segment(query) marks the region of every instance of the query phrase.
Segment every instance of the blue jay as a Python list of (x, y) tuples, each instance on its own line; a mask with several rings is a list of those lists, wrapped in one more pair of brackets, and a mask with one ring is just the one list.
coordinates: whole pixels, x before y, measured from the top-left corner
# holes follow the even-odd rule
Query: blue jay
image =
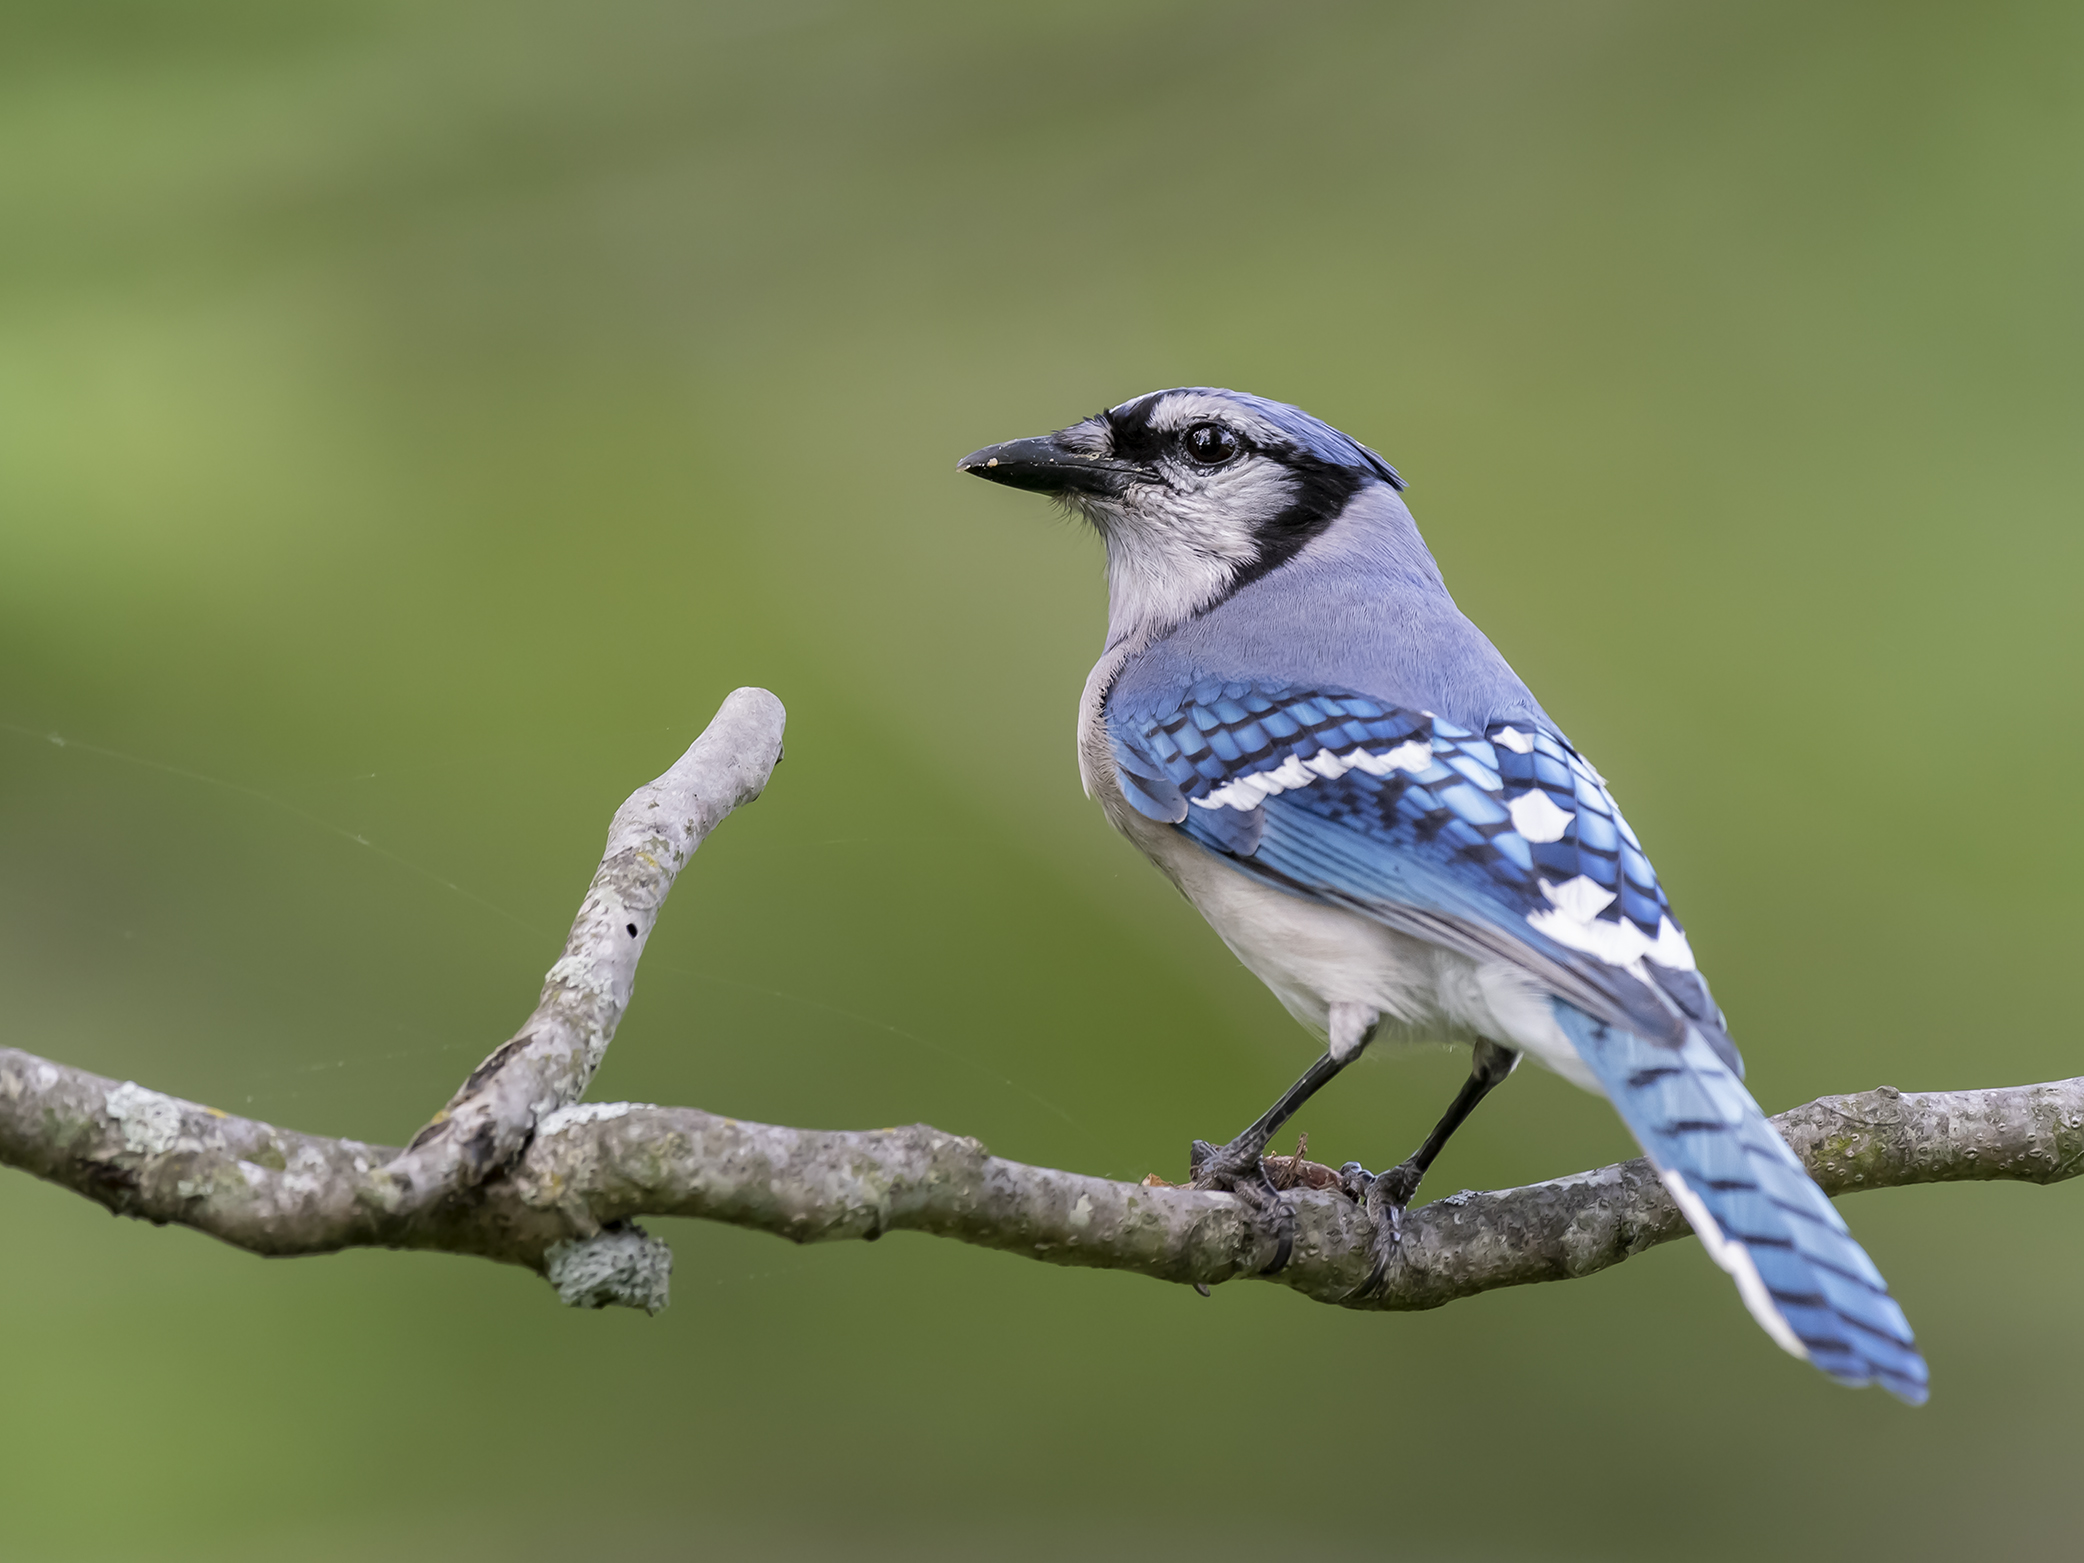
[(1261, 1161), (1273, 1132), (1375, 1039), (1469, 1040), (1471, 1075), (1420, 1149), (1379, 1177), (1349, 1162), (1343, 1184), (1373, 1218), (1371, 1292), (1394, 1261), (1403, 1211), (1450, 1135), (1525, 1055), (1613, 1103), (1704, 1244), (1773, 1341), (1847, 1385), (1877, 1381), (1912, 1404), (1926, 1398), (1927, 1368), (1880, 1274), (1741, 1083), (1742, 1063), (1649, 861), (1601, 778), (1450, 596), (1403, 500), (1400, 475), (1376, 453), (1295, 407), (1224, 389), (1186, 388), (1149, 393), (1048, 436), (991, 446), (962, 459), (961, 472), (1054, 497), (1095, 525), (1107, 545), (1110, 624), (1081, 703), (1077, 749), (1085, 788), (1326, 1051), (1268, 1111), (1227, 1145), (1194, 1144), (1195, 1186), (1233, 1191), (1275, 1234), (1275, 1270), (1292, 1248), (1292, 1222)]

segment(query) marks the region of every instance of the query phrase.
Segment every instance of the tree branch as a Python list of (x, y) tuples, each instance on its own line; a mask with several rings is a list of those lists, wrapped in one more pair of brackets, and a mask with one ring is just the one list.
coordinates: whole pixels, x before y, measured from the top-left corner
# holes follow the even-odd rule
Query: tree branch
[[(189, 1226), (256, 1254), (286, 1256), (369, 1246), (472, 1254), (537, 1270), (573, 1305), (664, 1307), (671, 1254), (632, 1223), (642, 1215), (700, 1216), (811, 1243), (916, 1230), (1059, 1264), (1111, 1268), (1203, 1286), (1259, 1275), (1272, 1248), (1231, 1196), (1160, 1183), (1127, 1184), (999, 1159), (977, 1142), (924, 1126), (874, 1131), (817, 1131), (746, 1123), (695, 1110), (623, 1103), (570, 1105), (591, 1077), (628, 1001), (642, 945), (679, 868), (728, 811), (758, 795), (780, 751), (782, 708), (766, 691), (739, 690), (678, 764), (618, 810), (601, 867), (531, 1021), (472, 1074), (446, 1110), (404, 1150), (295, 1133), (0, 1047), (0, 1160), (138, 1219)], [(1428, 1308), (1493, 1288), (1589, 1275), (1688, 1231), (1653, 1170), (1641, 1159), (1519, 1189), (1450, 1195), (1409, 1213), (1399, 1260), (1380, 1295), (1350, 1299), (1368, 1270), (1369, 1223), (1326, 1167), (1297, 1157), (1275, 1159), (1298, 1219), (1293, 1260), (1274, 1280), (1321, 1301), (1392, 1311)], [(2059, 1182), (2084, 1172), (2084, 1078), (2043, 1084), (1947, 1093), (1901, 1093), (1889, 1087), (1810, 1103), (1773, 1120), (1828, 1194), (1949, 1180)]]
[(713, 828), (736, 807), (758, 798), (781, 754), (785, 713), (779, 700), (765, 689), (741, 688), (728, 697), (712, 722), (671, 769), (630, 797), (612, 819), (608, 843), (561, 957), (548, 972), (537, 1008), (519, 1032), (484, 1060), (408, 1147), (362, 1184), (364, 1197), (394, 1215), (420, 1212), (454, 1188), (472, 1186), (513, 1160), (542, 1116), (579, 1099), (597, 1070), (629, 1001), (643, 947), (678, 873)]
[[(661, 1256), (628, 1222), (642, 1215), (700, 1216), (811, 1243), (914, 1230), (1059, 1264), (1126, 1270), (1174, 1282), (1212, 1284), (1256, 1275), (1272, 1253), (1229, 1194), (1119, 1182), (998, 1159), (977, 1142), (923, 1125), (875, 1131), (818, 1131), (748, 1123), (685, 1108), (593, 1103), (550, 1113), (511, 1170), (417, 1211), (385, 1211), (353, 1196), (358, 1180), (393, 1154), (383, 1147), (298, 1134), (0, 1048), (0, 1158), (128, 1216), (194, 1227), (253, 1253), (282, 1256), (369, 1246), (475, 1254), (547, 1273), (569, 1302), (664, 1305)], [(1499, 1193), (1458, 1193), (1412, 1210), (1386, 1292), (1354, 1305), (1387, 1310), (1425, 1309), (1493, 1288), (1587, 1276), (1688, 1231), (1649, 1165), (1641, 1159)], [(2044, 1084), (1946, 1093), (1901, 1093), (1889, 1088), (1816, 1101), (1773, 1120), (1829, 1194), (1962, 1180), (2056, 1183), (2084, 1172), (2084, 1078)], [(1343, 1302), (1368, 1271), (1368, 1221), (1343, 1193), (1306, 1184), (1335, 1174), (1301, 1161), (1291, 1198), (1299, 1228), (1293, 1261), (1275, 1280), (1320, 1301)]]

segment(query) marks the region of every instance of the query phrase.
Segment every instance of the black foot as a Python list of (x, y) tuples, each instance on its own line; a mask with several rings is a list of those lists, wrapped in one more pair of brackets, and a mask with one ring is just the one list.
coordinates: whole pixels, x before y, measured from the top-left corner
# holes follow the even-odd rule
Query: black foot
[(1274, 1239), (1275, 1255), (1260, 1273), (1272, 1275), (1285, 1267), (1291, 1257), (1295, 1232), (1294, 1216), (1263, 1165), (1264, 1139), (1246, 1135), (1220, 1148), (1201, 1140), (1192, 1142), (1189, 1161), (1192, 1188), (1232, 1193), (1246, 1209), (1252, 1221)]
[(1364, 1206), (1374, 1227), (1370, 1242), (1371, 1269), (1367, 1278), (1349, 1296), (1352, 1300), (1372, 1297), (1381, 1290), (1391, 1264), (1395, 1262), (1400, 1246), (1404, 1213), (1422, 1180), (1424, 1170), (1409, 1160), (1378, 1175), (1367, 1172), (1358, 1162), (1350, 1162), (1341, 1167), (1341, 1187), (1348, 1196)]

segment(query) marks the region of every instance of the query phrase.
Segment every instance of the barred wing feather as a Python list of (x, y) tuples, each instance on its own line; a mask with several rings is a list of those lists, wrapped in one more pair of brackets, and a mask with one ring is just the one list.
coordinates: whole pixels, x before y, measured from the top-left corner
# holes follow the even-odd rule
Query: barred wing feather
[(1845, 1383), (1879, 1382), (1914, 1404), (1926, 1396), (1926, 1370), (1904, 1318), (1872, 1263), (1741, 1084), (1742, 1064), (1650, 863), (1596, 771), (1552, 728), (1526, 719), (1491, 722), (1481, 732), (1345, 689), (1209, 679), (1154, 705), (1108, 704), (1109, 731), (1125, 796), (1147, 817), (1171, 824), (1247, 873), (1294, 894), (1352, 910), (1440, 945), (1518, 964), (1544, 983), (1561, 1025), (1756, 1318), (1778, 1343)]

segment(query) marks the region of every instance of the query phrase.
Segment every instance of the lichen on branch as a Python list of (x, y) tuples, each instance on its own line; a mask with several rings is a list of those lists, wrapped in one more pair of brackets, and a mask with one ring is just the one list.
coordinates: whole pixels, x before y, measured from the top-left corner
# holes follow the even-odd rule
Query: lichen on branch
[[(368, 1246), (470, 1253), (544, 1273), (571, 1304), (663, 1307), (669, 1258), (635, 1223), (640, 1216), (675, 1215), (722, 1221), (810, 1244), (915, 1231), (1063, 1265), (1116, 1269), (1192, 1285), (1257, 1277), (1272, 1255), (1264, 1234), (1228, 1194), (1110, 1180), (998, 1159), (976, 1141), (922, 1125), (873, 1131), (820, 1131), (750, 1123), (686, 1108), (617, 1103), (572, 1108), (549, 1118), (511, 1169), (417, 1211), (386, 1212), (354, 1196), (362, 1176), (393, 1154), (384, 1147), (297, 1134), (0, 1048), (0, 1160), (76, 1191), (123, 1215), (193, 1227), (254, 1253), (289, 1256)], [(1320, 1301), (1381, 1310), (1425, 1309), (1494, 1288), (1587, 1276), (1688, 1231), (1652, 1169), (1641, 1159), (1517, 1189), (1458, 1193), (1412, 1209), (1387, 1287), (1363, 1301), (1349, 1295), (1369, 1270), (1366, 1214), (1305, 1161), (1294, 1168), (1295, 1256), (1272, 1280)], [(2084, 1170), (2084, 1078), (2044, 1084), (1935, 1094), (1878, 1090), (1816, 1101), (1773, 1120), (1829, 1194), (1955, 1180), (2058, 1183)]]
[[(405, 1150), (294, 1132), (0, 1047), (0, 1160), (136, 1219), (191, 1227), (255, 1254), (286, 1256), (377, 1246), (475, 1255), (536, 1270), (573, 1306), (664, 1307), (672, 1257), (636, 1220), (668, 1214), (727, 1222), (807, 1243), (916, 1231), (1058, 1264), (1115, 1269), (1200, 1286), (1264, 1277), (1322, 1301), (1378, 1310), (1426, 1309), (1490, 1289), (1591, 1275), (1689, 1230), (1653, 1170), (1641, 1159), (1511, 1190), (1458, 1193), (1411, 1210), (1387, 1284), (1363, 1300), (1353, 1294), (1370, 1269), (1371, 1223), (1327, 1167), (1296, 1153), (1273, 1167), (1297, 1220), (1292, 1260), (1275, 1276), (1263, 1277), (1273, 1241), (1231, 1196), (1148, 1180), (1138, 1185), (1005, 1161), (973, 1140), (922, 1125), (873, 1131), (818, 1131), (742, 1122), (689, 1108), (578, 1102), (628, 1005), (643, 944), (681, 867), (728, 812), (758, 796), (781, 752), (783, 708), (766, 690), (738, 690), (676, 765), (617, 811), (600, 867), (530, 1021), (474, 1071), (440, 1115)], [(1881, 1089), (1815, 1101), (1773, 1121), (1828, 1194), (1946, 1181), (2060, 1182), (2084, 1171), (2084, 1078), (2032, 1085), (1930, 1094)]]

